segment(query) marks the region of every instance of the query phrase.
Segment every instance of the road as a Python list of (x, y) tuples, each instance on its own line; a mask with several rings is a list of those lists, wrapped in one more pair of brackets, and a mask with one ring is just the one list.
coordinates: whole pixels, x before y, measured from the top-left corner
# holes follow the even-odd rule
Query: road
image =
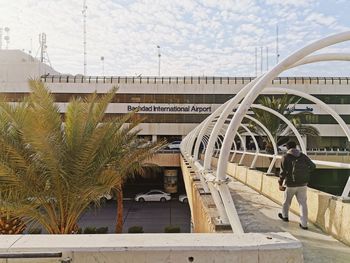
[[(123, 232), (127, 233), (129, 227), (134, 226), (142, 226), (145, 233), (163, 233), (166, 226), (170, 225), (179, 226), (182, 233), (186, 233), (190, 232), (190, 210), (188, 204), (181, 203), (177, 200), (173, 200), (164, 203), (158, 202), (148, 202), (140, 203), (133, 201), (124, 201), (124, 223)], [(84, 214), (78, 224), (82, 228), (89, 226), (100, 227), (108, 226), (109, 233), (113, 233), (115, 227), (116, 215), (116, 201), (110, 200), (100, 208), (92, 208)]]

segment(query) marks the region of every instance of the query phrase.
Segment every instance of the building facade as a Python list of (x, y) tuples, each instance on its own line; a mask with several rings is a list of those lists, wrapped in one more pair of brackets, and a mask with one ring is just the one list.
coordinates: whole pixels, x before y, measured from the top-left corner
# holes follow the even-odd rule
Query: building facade
[[(120, 76), (104, 77), (61, 75), (51, 68), (33, 59), (28, 59), (28, 55), (20, 51), (16, 51), (12, 54), (6, 53), (7, 61), (0, 63), (0, 92), (12, 101), (18, 101), (29, 93), (29, 88), (27, 82), (28, 78), (40, 78), (51, 90), (63, 113), (65, 112), (67, 104), (72, 97), (84, 97), (96, 91), (99, 95), (105, 93), (114, 86), (118, 86), (118, 91), (108, 109), (107, 114), (117, 115), (124, 114), (133, 110), (138, 110), (138, 114), (144, 118), (141, 128), (141, 135), (151, 140), (156, 140), (165, 137), (168, 141), (179, 140), (195, 127), (217, 108), (229, 99), (233, 97), (237, 92), (254, 79), (250, 77), (211, 77), (207, 76), (201, 77), (184, 76), (176, 77), (124, 77)], [(271, 82), (270, 87), (285, 87), (302, 91), (318, 98), (326, 103), (338, 112), (345, 122), (350, 125), (350, 78), (346, 77), (280, 77)], [(345, 135), (332, 117), (324, 112), (312, 102), (302, 99), (295, 108), (295, 112), (306, 111), (314, 113), (303, 118), (303, 123), (315, 126), (319, 131), (321, 136), (316, 138), (311, 137), (307, 138), (307, 148), (314, 148), (349, 148)], [(5, 51), (1, 51), (0, 56), (4, 56)]]

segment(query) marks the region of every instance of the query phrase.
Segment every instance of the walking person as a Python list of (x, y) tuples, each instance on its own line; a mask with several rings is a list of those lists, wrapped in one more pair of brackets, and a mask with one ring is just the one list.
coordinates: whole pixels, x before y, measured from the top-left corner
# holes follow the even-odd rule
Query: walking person
[(284, 199), (282, 207), (282, 213), (278, 214), (279, 218), (287, 222), (289, 221), (288, 216), (289, 209), (294, 195), (296, 196), (301, 212), (300, 222), (299, 227), (307, 231), (308, 210), (307, 205), (307, 185), (309, 181), (310, 177), (310, 172), (316, 168), (315, 164), (311, 161), (309, 157), (302, 153), (296, 148), (296, 143), (293, 141), (291, 141), (286, 144), (287, 150), (286, 154), (282, 158), (281, 163), (281, 167), (279, 179), (279, 189), (284, 192)]

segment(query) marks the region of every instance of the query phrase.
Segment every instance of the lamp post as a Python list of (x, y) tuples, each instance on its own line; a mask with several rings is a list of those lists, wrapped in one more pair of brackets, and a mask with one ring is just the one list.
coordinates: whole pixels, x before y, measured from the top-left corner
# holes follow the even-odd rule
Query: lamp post
[(102, 63), (102, 74), (104, 77), (104, 58), (105, 60), (104, 56), (101, 56), (100, 59)]
[(158, 75), (160, 78), (160, 70), (161, 58), (160, 47), (161, 46), (157, 45), (158, 55)]

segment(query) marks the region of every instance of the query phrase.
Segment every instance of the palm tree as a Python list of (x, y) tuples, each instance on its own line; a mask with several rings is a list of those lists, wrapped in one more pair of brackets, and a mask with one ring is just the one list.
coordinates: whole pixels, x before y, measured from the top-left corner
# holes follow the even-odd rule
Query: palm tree
[[(23, 218), (16, 216), (12, 214), (2, 206), (0, 208), (0, 235), (3, 234), (22, 234), (26, 228), (26, 224), (24, 223)], [(0, 200), (15, 200), (20, 197), (15, 193), (9, 192), (5, 193), (1, 192), (0, 195)]]
[[(120, 173), (115, 169), (129, 153), (131, 145), (135, 144), (139, 130), (135, 129), (139, 122), (134, 116), (134, 112), (120, 117), (106, 118), (105, 111), (116, 91), (114, 87), (107, 95), (99, 96), (95, 93), (85, 99), (77, 98), (70, 101), (63, 119), (59, 108), (54, 102), (54, 98), (41, 82), (30, 80), (31, 94), (19, 104), (8, 103), (4, 97), (0, 102), (0, 197), (7, 197), (0, 200), (1, 214), (5, 214), (12, 218), (20, 218), (27, 222), (33, 221), (38, 223), (44, 227), (49, 234), (67, 234), (76, 232), (78, 228), (77, 223), (83, 212), (89, 207), (91, 202), (99, 204), (100, 198), (121, 181)], [(19, 198), (11, 198), (11, 193), (15, 193)]]
[(154, 155), (160, 148), (164, 146), (164, 142), (145, 143), (145, 142), (141, 140), (136, 144), (131, 144), (127, 150), (127, 152), (120, 161), (116, 169), (121, 179), (118, 183), (113, 187), (117, 194), (117, 218), (115, 228), (115, 233), (122, 233), (123, 225), (123, 191), (122, 187), (128, 177), (134, 176), (134, 174), (145, 175), (147, 171), (153, 170), (154, 171), (159, 168), (153, 164), (144, 162), (155, 156)]
[[(315, 127), (308, 125), (302, 124), (302, 120), (307, 116), (313, 114), (310, 112), (301, 112), (295, 113), (295, 106), (300, 100), (300, 98), (286, 94), (277, 97), (273, 96), (264, 96), (258, 99), (257, 103), (272, 109), (282, 114), (293, 123), (293, 124), (300, 133), (301, 135), (310, 136), (319, 136), (319, 131)], [(253, 113), (255, 118), (261, 122), (270, 131), (276, 142), (279, 146), (284, 140), (279, 136), (287, 136), (292, 135), (292, 130), (287, 129), (287, 125), (279, 118), (271, 113), (261, 109), (252, 108)], [(257, 134), (264, 135), (263, 130), (252, 122), (250, 122), (250, 126)], [(271, 152), (272, 145), (268, 138), (264, 137), (266, 140), (267, 150)]]

